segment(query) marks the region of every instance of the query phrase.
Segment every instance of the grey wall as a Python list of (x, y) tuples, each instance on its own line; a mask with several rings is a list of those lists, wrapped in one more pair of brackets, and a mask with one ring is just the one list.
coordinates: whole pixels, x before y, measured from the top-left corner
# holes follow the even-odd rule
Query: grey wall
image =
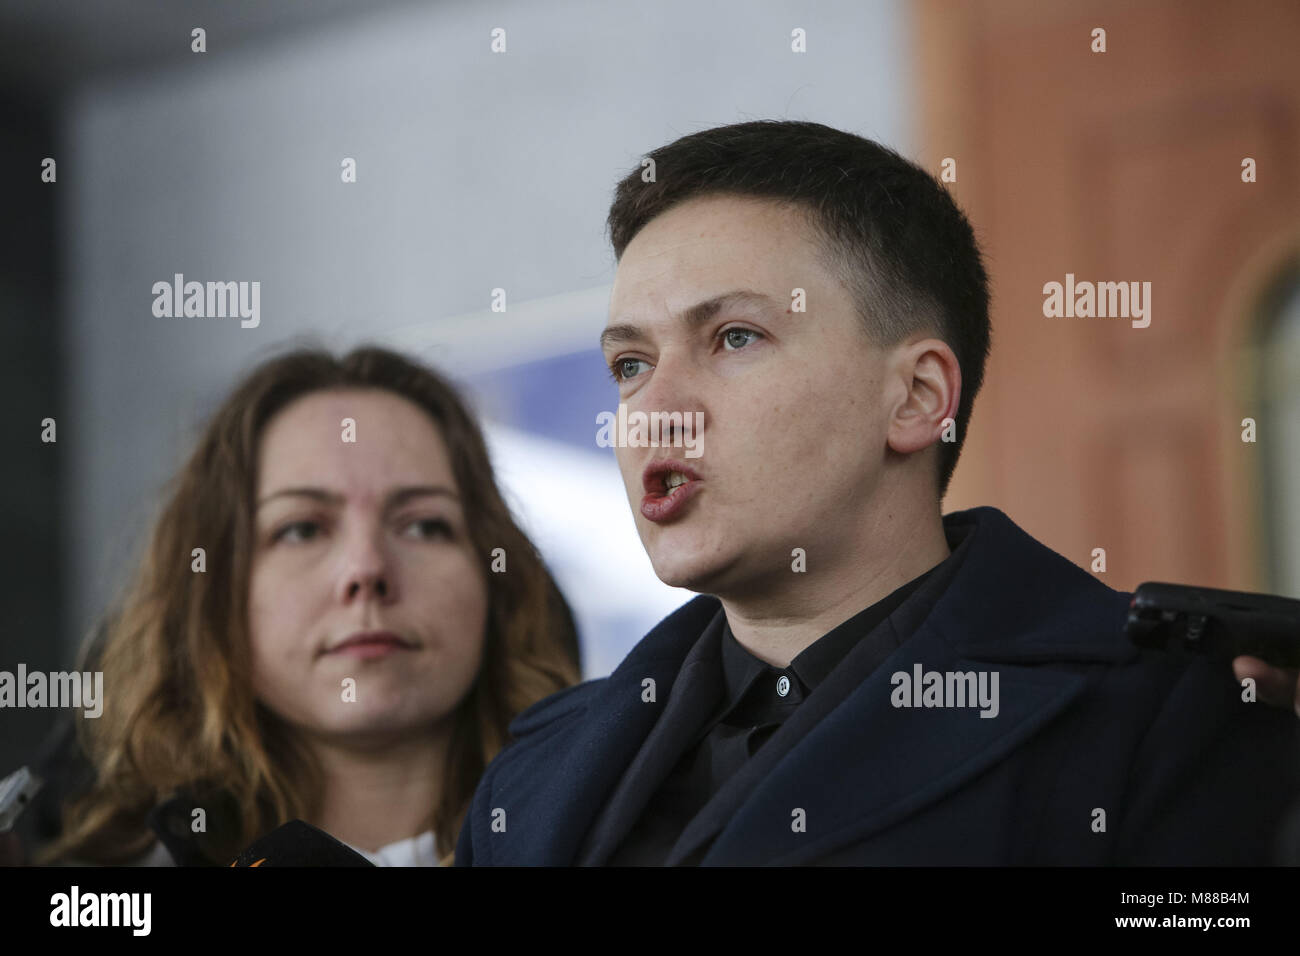
[[(271, 42), (227, 50), (218, 36), (179, 65), (83, 90), (70, 101), (60, 166), (68, 270), (64, 415), (58, 437), (66, 461), (64, 541), (71, 584), (64, 645), (70, 649), (125, 580), (159, 496), (203, 415), (256, 356), (303, 333), (339, 348), (393, 329), (483, 310), (493, 287), (505, 287), (512, 303), (608, 284), (614, 272), (602, 225), (612, 186), (643, 152), (699, 128), (755, 118), (808, 118), (869, 135), (908, 152), (911, 137), (902, 0), (871, 2), (569, 3), (444, 4), (398, 8)], [(192, 279), (261, 281), (261, 325), (245, 330), (233, 319), (154, 318), (151, 285), (178, 272)], [(508, 53), (489, 53), (490, 30), (507, 29)], [(357, 159), (358, 183), (340, 183), (340, 160)], [(808, 53), (790, 53), (790, 30), (807, 30)], [(492, 349), (491, 321), (484, 321), (484, 349)]]

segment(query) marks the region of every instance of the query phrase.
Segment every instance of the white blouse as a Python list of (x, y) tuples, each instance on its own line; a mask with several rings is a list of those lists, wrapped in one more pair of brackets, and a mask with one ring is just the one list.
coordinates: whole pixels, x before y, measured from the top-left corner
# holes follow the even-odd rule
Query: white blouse
[(395, 842), (382, 847), (373, 853), (348, 844), (351, 848), (377, 866), (402, 867), (425, 866), (439, 866), (433, 831), (429, 830), (416, 836)]

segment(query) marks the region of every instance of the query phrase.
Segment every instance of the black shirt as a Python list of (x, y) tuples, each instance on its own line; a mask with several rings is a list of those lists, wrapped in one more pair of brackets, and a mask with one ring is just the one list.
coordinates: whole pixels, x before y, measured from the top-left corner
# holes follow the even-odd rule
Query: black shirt
[[(659, 866), (667, 860), (684, 828), (857, 644), (867, 638), (874, 643), (872, 670), (898, 648), (892, 630), (877, 627), (937, 569), (932, 568), (819, 638), (783, 668), (774, 667), (749, 653), (739, 644), (724, 621), (718, 639), (724, 690), (721, 704), (699, 730), (694, 741), (650, 801), (634, 828), (606, 863), (610, 865)], [(707, 849), (707, 843), (687, 862), (695, 862)]]

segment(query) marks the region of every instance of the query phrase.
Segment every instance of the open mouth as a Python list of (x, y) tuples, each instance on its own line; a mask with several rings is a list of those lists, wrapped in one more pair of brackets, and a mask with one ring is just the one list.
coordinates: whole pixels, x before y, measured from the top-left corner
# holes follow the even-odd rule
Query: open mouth
[(672, 520), (682, 514), (686, 503), (701, 489), (702, 479), (693, 468), (679, 461), (666, 460), (651, 463), (643, 473), (643, 487), (646, 493), (641, 503), (640, 511), (645, 518), (656, 523), (662, 523)]
[(664, 480), (665, 492), (670, 493), (678, 487), (687, 483), (690, 479), (683, 473), (674, 471), (669, 473)]

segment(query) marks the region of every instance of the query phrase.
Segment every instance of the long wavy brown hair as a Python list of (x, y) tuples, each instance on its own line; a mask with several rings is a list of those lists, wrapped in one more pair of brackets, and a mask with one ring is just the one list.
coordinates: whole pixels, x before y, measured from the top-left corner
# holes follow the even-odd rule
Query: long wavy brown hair
[[(64, 833), (38, 855), (38, 863), (73, 858), (106, 863), (120, 863), (146, 852), (156, 838), (147, 821), (153, 807), (179, 793), (218, 792), (237, 824), (207, 837), (203, 852), (214, 863), (227, 863), (253, 840), (293, 818), (312, 819), (320, 803), (321, 776), (311, 757), (284, 722), (256, 699), (251, 688), (248, 606), (259, 439), (270, 418), (297, 398), (323, 389), (378, 388), (400, 395), (425, 410), (438, 426), (450, 453), (473, 547), (484, 570), (489, 599), (483, 663), (471, 689), (455, 710), (441, 793), (432, 812), (434, 835), (447, 864), (481, 772), (508, 740), (507, 725), (523, 708), (579, 680), (577, 641), (568, 608), (532, 544), (517, 525), (497, 486), (481, 431), (454, 388), (432, 370), (389, 350), (366, 346), (340, 359), (323, 350), (302, 349), (268, 360), (250, 372), (210, 419), (191, 455), (173, 481), (136, 576), (110, 618), (93, 666), (104, 672), (104, 708), (97, 720), (78, 716), (78, 737), (95, 770), (93, 784), (64, 808)], [(206, 545), (207, 574), (192, 573), (190, 555), (197, 542)], [(494, 548), (506, 549), (508, 573), (486, 573)]]

